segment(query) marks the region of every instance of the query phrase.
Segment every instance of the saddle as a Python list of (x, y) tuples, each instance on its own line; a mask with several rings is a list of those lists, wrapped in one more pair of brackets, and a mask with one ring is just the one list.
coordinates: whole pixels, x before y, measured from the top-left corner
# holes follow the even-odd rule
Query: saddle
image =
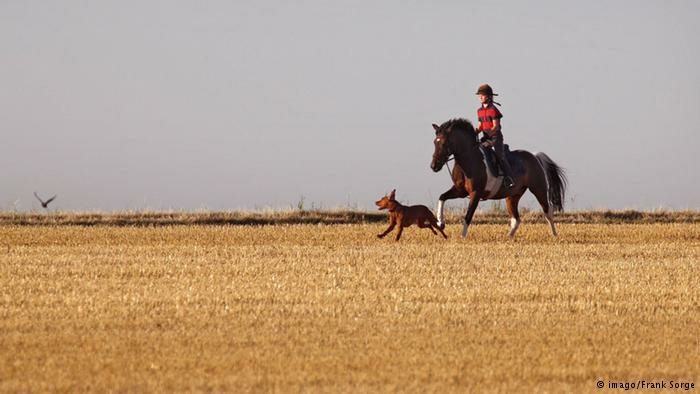
[[(487, 148), (479, 144), (479, 148), (484, 156), (485, 162), (491, 174), (497, 177), (503, 176), (504, 174), (497, 157), (491, 146)], [(506, 159), (509, 163), (513, 172), (513, 175), (516, 176), (521, 173), (521, 164), (519, 159), (511, 152), (508, 144), (504, 144), (504, 151)]]

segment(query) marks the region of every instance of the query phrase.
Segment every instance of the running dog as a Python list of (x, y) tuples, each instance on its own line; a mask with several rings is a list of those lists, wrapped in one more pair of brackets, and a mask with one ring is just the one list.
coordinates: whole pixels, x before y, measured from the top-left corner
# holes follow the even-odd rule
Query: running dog
[(399, 241), (404, 227), (408, 227), (413, 224), (417, 224), (419, 228), (429, 228), (437, 236), (436, 228), (446, 238), (448, 237), (437, 224), (437, 220), (431, 211), (425, 205), (404, 206), (395, 200), (395, 188), (390, 194), (375, 202), (379, 210), (388, 209), (389, 213), (389, 227), (385, 232), (378, 234), (378, 238), (382, 238), (392, 231), (397, 224), (400, 226), (395, 241)]

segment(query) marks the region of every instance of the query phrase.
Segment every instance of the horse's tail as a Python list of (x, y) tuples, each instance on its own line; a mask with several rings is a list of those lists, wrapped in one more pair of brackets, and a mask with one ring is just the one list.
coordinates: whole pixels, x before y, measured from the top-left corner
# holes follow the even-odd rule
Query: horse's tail
[(559, 211), (563, 211), (563, 205), (565, 197), (565, 193), (568, 181), (565, 175), (565, 170), (555, 163), (549, 156), (541, 152), (535, 155), (542, 166), (547, 180), (549, 201), (555, 210)]

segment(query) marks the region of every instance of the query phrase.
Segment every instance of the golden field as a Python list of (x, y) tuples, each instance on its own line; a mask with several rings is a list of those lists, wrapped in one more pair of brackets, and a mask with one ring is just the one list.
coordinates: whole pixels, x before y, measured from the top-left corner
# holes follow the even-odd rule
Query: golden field
[(595, 382), (674, 381), (700, 383), (700, 225), (693, 223), (595, 224), (559, 223), (560, 237), (552, 238), (546, 223), (525, 220), (513, 242), (507, 238), (507, 224), (474, 224), (467, 239), (459, 238), (460, 224), (448, 225), (448, 241), (413, 227), (406, 229), (400, 242), (393, 242), (395, 232), (380, 240), (376, 238), (386, 223), (245, 225), (110, 226), (36, 225), (0, 225), (0, 391), (5, 392), (173, 392), (281, 392), (292, 391), (351, 392), (600, 392)]

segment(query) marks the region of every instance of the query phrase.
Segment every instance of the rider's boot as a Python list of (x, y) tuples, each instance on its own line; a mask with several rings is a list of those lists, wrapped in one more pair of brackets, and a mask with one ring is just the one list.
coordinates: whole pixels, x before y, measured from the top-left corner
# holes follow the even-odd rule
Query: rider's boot
[(508, 189), (510, 189), (515, 186), (514, 185), (514, 179), (512, 176), (512, 170), (508, 162), (505, 158), (499, 158), (499, 163), (504, 174), (503, 182)]

